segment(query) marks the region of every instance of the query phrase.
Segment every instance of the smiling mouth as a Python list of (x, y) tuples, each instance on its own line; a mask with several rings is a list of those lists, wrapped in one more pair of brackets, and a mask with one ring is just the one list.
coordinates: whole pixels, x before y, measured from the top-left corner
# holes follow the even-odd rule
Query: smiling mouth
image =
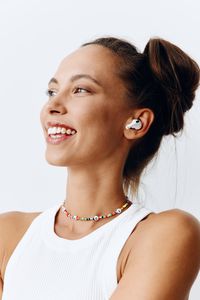
[(46, 141), (47, 139), (47, 143), (53, 144), (56, 145), (54, 144), (59, 144), (67, 139), (69, 139), (73, 137), (76, 133), (72, 134), (59, 134), (55, 133), (57, 134), (52, 134), (48, 135)]

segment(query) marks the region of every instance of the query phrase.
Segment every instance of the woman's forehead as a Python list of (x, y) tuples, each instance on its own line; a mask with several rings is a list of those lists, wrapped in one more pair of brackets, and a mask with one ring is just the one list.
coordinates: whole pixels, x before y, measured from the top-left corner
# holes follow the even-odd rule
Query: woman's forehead
[(64, 76), (65, 77), (72, 76), (78, 74), (88, 74), (93, 77), (100, 81), (105, 81), (111, 79), (120, 79), (116, 77), (116, 73), (117, 65), (118, 61), (116, 57), (111, 51), (102, 46), (96, 45), (89, 45), (80, 48), (71, 53), (65, 57), (61, 62), (56, 72), (55, 77), (60, 77)]

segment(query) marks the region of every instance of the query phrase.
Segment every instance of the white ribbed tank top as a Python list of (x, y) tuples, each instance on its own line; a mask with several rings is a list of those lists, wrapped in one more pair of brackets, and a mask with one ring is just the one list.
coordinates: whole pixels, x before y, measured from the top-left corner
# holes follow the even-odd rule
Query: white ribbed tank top
[(5, 273), (4, 279), (3, 296), (2, 300), (88, 300), (108, 300), (117, 286), (117, 263), (118, 257), (126, 241), (136, 225), (140, 221), (152, 211), (138, 202), (134, 202), (131, 206), (113, 219), (82, 238), (75, 240), (70, 240), (59, 237), (54, 230), (55, 216), (60, 208), (61, 204), (48, 208), (35, 218), (17, 245), (8, 262)]

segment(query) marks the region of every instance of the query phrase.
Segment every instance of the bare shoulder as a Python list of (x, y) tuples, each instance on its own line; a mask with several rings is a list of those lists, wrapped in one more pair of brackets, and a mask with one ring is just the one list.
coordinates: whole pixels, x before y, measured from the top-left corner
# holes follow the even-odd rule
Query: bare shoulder
[[(180, 209), (172, 209), (159, 213), (154, 225), (155, 229), (161, 223), (161, 229), (158, 233), (158, 238), (162, 233), (175, 241), (177, 246), (180, 246), (180, 249), (177, 249), (177, 251), (182, 250), (181, 252), (183, 256), (188, 252), (195, 255), (196, 259), (196, 265), (199, 270), (200, 264), (200, 223), (198, 219), (190, 213)], [(151, 235), (154, 234), (152, 229)], [(192, 259), (188, 257), (189, 261)]]
[[(136, 236), (138, 236), (138, 241), (142, 234), (143, 238), (155, 239), (162, 238), (164, 233), (164, 235), (167, 234), (172, 238), (183, 238), (187, 240), (192, 237), (196, 242), (200, 242), (200, 223), (198, 219), (190, 213), (180, 209), (172, 209), (164, 211), (158, 213), (152, 214), (150, 218), (144, 221), (146, 222), (141, 222), (137, 232), (136, 231)], [(137, 237), (133, 247), (135, 248), (137, 241)], [(142, 246), (141, 241), (138, 244), (138, 246)]]
[(0, 264), (1, 278), (4, 279), (4, 275), (7, 263), (14, 250), (32, 222), (41, 212), (30, 212), (12, 211), (8, 211), (10, 212), (5, 212), (0, 214)]
[(27, 229), (27, 225), (28, 227), (34, 219), (34, 218), (38, 216), (41, 212), (30, 212), (12, 211), (8, 211), (10, 212), (5, 212), (0, 214), (0, 230), (1, 236), (5, 242), (6, 241), (9, 240), (10, 242), (10, 234), (14, 234), (14, 237), (18, 235), (18, 233), (22, 231)]
[(195, 216), (188, 212), (181, 209), (174, 208), (176, 209), (172, 209), (166, 210), (156, 214), (157, 218), (164, 221), (168, 223), (172, 221), (176, 222), (180, 222), (180, 225), (188, 225), (188, 221), (190, 225), (194, 226), (195, 229), (199, 229), (199, 225), (200, 225), (199, 221)]
[[(200, 223), (198, 219), (190, 213), (180, 209), (171, 209), (155, 214), (153, 214), (151, 218), (147, 219), (146, 225), (145, 223), (141, 227), (135, 242), (132, 249), (133, 256), (135, 256), (137, 251), (137, 258), (140, 254), (144, 256), (144, 252), (147, 246), (155, 248), (154, 250), (161, 251), (163, 257), (168, 255), (171, 259), (173, 256), (176, 261), (176, 255), (188, 262), (192, 269), (192, 259), (193, 261), (193, 270), (195, 274), (200, 268)], [(193, 259), (190, 258), (192, 254)]]
[[(180, 233), (181, 229), (184, 233), (190, 232), (191, 234), (193, 233), (199, 235), (200, 231), (200, 225), (199, 221), (195, 216), (188, 212), (180, 209), (169, 209), (171, 210), (166, 210), (161, 212), (154, 215), (154, 218), (150, 219), (152, 228), (157, 226), (159, 224), (158, 223), (163, 226), (162, 229), (166, 228), (166, 230), (171, 230), (173, 227), (173, 231), (172, 234)], [(152, 231), (152, 233), (154, 232), (156, 231)]]
[(171, 209), (159, 213), (153, 214), (139, 225), (135, 233), (135, 237), (127, 262), (123, 275), (114, 293), (111, 298), (112, 300), (123, 299), (140, 299), (151, 300), (164, 299), (179, 300), (187, 299), (192, 285), (200, 269), (200, 224), (197, 218), (185, 211), (180, 209)]

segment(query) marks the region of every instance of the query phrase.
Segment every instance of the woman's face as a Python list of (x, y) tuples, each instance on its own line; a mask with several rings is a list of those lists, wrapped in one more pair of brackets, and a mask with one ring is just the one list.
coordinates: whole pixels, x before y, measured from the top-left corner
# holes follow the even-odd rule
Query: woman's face
[[(121, 155), (123, 143), (125, 142), (124, 129), (125, 123), (127, 119), (127, 111), (126, 99), (124, 99), (125, 91), (123, 83), (116, 73), (120, 61), (113, 55), (111, 51), (101, 46), (95, 45), (91, 45), (80, 48), (63, 59), (56, 72), (49, 84), (48, 91), (50, 97), (42, 109), (40, 114), (42, 126), (47, 143), (46, 154), (46, 158), (49, 163), (53, 165), (64, 166), (86, 165), (90, 164), (92, 167), (114, 156)], [(58, 143), (48, 141), (48, 122), (65, 124), (76, 130), (75, 134)]]

